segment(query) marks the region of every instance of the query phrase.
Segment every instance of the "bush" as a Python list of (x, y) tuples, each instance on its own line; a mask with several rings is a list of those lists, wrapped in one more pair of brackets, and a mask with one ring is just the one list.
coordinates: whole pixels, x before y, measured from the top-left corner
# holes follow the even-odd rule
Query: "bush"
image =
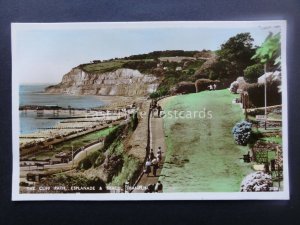
[(255, 65), (248, 66), (244, 71), (244, 76), (247, 82), (251, 83), (255, 83), (257, 82), (257, 78), (261, 76), (264, 72), (264, 69), (262, 64), (253, 64)]
[(239, 87), (239, 83), (236, 81), (235, 81), (231, 83), (229, 88), (230, 92), (236, 94)]
[(138, 70), (143, 73), (145, 72), (149, 72), (154, 68), (156, 68), (157, 62), (153, 61), (147, 61), (141, 60), (139, 61), (127, 61), (129, 62), (124, 63), (123, 67), (126, 68)]
[(260, 172), (251, 173), (245, 177), (241, 184), (241, 192), (257, 192), (270, 191), (270, 187), (274, 186), (273, 185), (271, 176), (265, 173), (260, 171)]
[[(247, 90), (249, 95), (249, 101), (252, 107), (263, 107), (264, 105), (264, 84), (260, 84), (256, 83), (257, 84), (251, 84), (246, 87)], [(281, 94), (278, 87), (281, 83), (278, 81), (271, 81), (273, 82), (268, 82), (267, 87), (267, 105), (270, 106), (275, 105), (279, 105), (282, 103), (282, 99)]]
[(247, 145), (248, 141), (250, 140), (252, 128), (252, 124), (251, 123), (246, 121), (243, 121), (238, 123), (233, 127), (232, 132), (232, 133), (234, 137), (235, 143), (239, 145)]
[(104, 155), (99, 151), (96, 151), (90, 154), (79, 162), (78, 164), (78, 168), (81, 169), (87, 170), (88, 169), (92, 167), (95, 163), (97, 159), (100, 155)]
[(156, 91), (150, 94), (150, 98), (155, 99), (153, 98), (158, 98), (160, 97), (168, 94), (168, 90), (166, 88), (162, 87), (160, 88)]
[(196, 91), (194, 82), (186, 82), (184, 81), (179, 83), (169, 91), (173, 94), (186, 93), (186, 94), (189, 93), (195, 93), (195, 91)]
[(219, 81), (215, 81), (208, 79), (199, 79), (197, 80), (196, 80), (195, 84), (196, 92), (205, 91), (203, 90), (208, 90), (208, 86), (215, 83), (219, 83)]
[(120, 125), (112, 131), (106, 136), (104, 140), (104, 144), (103, 149), (104, 151), (107, 150), (112, 143), (120, 138), (123, 133), (124, 129), (125, 131), (126, 125), (125, 123), (124, 125)]

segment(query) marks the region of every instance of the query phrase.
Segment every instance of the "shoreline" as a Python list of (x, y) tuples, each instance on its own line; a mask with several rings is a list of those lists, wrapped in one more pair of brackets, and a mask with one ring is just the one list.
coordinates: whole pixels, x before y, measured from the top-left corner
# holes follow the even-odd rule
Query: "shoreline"
[[(70, 108), (66, 109), (54, 107), (53, 109), (29, 109), (19, 110), (19, 117), (26, 124), (22, 126), (32, 126), (32, 122), (30, 120), (36, 121), (34, 132), (23, 132), (19, 134), (19, 140), (20, 148), (26, 148), (32, 145), (41, 144), (41, 142), (46, 142), (54, 138), (61, 138), (66, 137), (75, 133), (80, 133), (97, 126), (111, 123), (116, 120), (125, 119), (132, 108), (133, 104), (139, 105), (142, 101), (141, 97), (108, 96), (107, 96), (99, 96), (102, 100), (111, 103), (95, 109), (76, 109)], [(54, 125), (49, 121), (54, 121), (58, 120)], [(27, 130), (25, 128), (21, 130)]]

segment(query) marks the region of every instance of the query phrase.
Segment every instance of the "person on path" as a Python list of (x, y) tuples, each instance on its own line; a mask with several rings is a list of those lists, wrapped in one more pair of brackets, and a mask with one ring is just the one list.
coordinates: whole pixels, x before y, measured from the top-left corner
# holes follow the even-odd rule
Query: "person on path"
[(213, 86), (214, 91), (215, 89), (216, 91), (217, 86), (215, 83)]
[(147, 174), (147, 178), (151, 172), (151, 162), (149, 158), (146, 162), (145, 166), (146, 168), (145, 169), (145, 173)]
[(155, 186), (155, 190), (154, 188), (155, 192), (163, 192), (163, 186), (160, 181), (158, 181)]
[(162, 109), (163, 108), (159, 105), (157, 105), (158, 115), (158, 117), (160, 117), (160, 113)]
[(151, 193), (155, 191), (155, 185), (157, 184), (149, 184), (147, 187), (147, 188), (144, 193)]
[(155, 156), (152, 148), (150, 151), (150, 160), (152, 161), (155, 157)]
[(161, 153), (157, 153), (156, 158), (158, 163), (157, 163), (159, 167), (159, 165), (162, 159), (162, 157)]
[(157, 154), (156, 153), (156, 158), (158, 162), (158, 167), (160, 162), (161, 162), (162, 158), (162, 152), (161, 147), (158, 147)]
[(153, 175), (155, 178), (157, 174), (158, 164), (157, 160), (153, 160), (152, 162), (153, 168)]
[(162, 151), (160, 146), (159, 145), (157, 152), (157, 154), (162, 154)]

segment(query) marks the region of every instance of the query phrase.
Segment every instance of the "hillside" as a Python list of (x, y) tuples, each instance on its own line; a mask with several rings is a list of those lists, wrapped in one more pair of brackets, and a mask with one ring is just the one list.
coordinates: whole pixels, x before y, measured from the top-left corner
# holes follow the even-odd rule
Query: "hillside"
[(48, 93), (60, 93), (80, 95), (107, 95), (138, 96), (146, 96), (158, 92), (162, 94), (166, 94), (180, 82), (185, 81), (193, 82), (197, 79), (193, 76), (196, 71), (200, 69), (202, 65), (213, 53), (209, 51), (189, 51), (176, 50), (172, 51), (159, 51), (151, 52), (147, 54), (135, 55), (123, 58), (118, 58), (107, 60), (95, 60), (89, 63), (79, 65), (63, 76), (62, 80), (59, 84), (47, 87), (45, 91)]

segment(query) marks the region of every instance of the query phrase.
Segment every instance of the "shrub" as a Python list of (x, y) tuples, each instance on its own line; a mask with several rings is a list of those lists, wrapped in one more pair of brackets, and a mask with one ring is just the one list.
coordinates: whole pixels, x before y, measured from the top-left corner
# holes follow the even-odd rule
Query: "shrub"
[(81, 169), (82, 169), (86, 170), (90, 168), (94, 165), (96, 161), (99, 156), (103, 155), (104, 154), (99, 151), (96, 151), (90, 154), (79, 162), (78, 164), (78, 168)]
[[(249, 101), (252, 106), (257, 107), (263, 107), (264, 105), (264, 84), (260, 84), (256, 83), (257, 84), (251, 84), (246, 88), (248, 92), (249, 96)], [(277, 87), (281, 84), (280, 83), (279, 81), (271, 81), (273, 82), (268, 82), (267, 87), (267, 105), (269, 106), (276, 105), (280, 105), (282, 101), (281, 93), (279, 92), (279, 88)]]
[(229, 88), (230, 92), (236, 94), (239, 87), (239, 83), (236, 81), (235, 81), (231, 83)]
[(150, 94), (150, 98), (155, 99), (153, 98), (158, 98), (160, 97), (168, 94), (168, 90), (164, 87), (159, 88), (157, 91), (156, 91)]
[(252, 128), (252, 124), (251, 123), (246, 121), (243, 121), (238, 123), (233, 127), (232, 132), (232, 133), (234, 137), (235, 143), (241, 145), (247, 145), (248, 141), (250, 140)]
[(103, 149), (104, 151), (108, 149), (111, 144), (115, 141), (118, 140), (119, 136), (120, 138), (122, 134), (126, 127), (126, 124), (122, 125), (120, 125), (115, 129), (108, 134), (105, 138), (104, 140), (104, 144)]
[(260, 172), (251, 173), (245, 177), (241, 184), (241, 192), (258, 192), (269, 191), (270, 189), (273, 185), (271, 176), (265, 173), (260, 171)]
[(92, 167), (92, 165), (91, 161), (87, 158), (86, 158), (82, 160), (78, 163), (79, 170), (80, 169), (86, 170)]
[(264, 69), (262, 64), (253, 64), (255, 65), (248, 66), (244, 71), (244, 76), (247, 82), (252, 83), (253, 83), (257, 82), (257, 78), (261, 76), (264, 72)]
[(208, 86), (215, 83), (219, 83), (219, 81), (215, 81), (208, 79), (199, 79), (197, 80), (196, 80), (195, 84), (196, 92), (205, 91), (203, 90), (208, 90)]
[(156, 68), (157, 62), (153, 61), (147, 61), (142, 60), (138, 61), (129, 61), (125, 63), (124, 63), (123, 67), (125, 68), (134, 69), (138, 70), (143, 73), (144, 72), (149, 72), (154, 68)]
[(183, 82), (178, 83), (175, 87), (170, 90), (171, 93), (172, 91), (172, 94), (185, 93), (195, 93), (195, 91), (196, 91), (194, 82), (187, 82), (183, 81)]

